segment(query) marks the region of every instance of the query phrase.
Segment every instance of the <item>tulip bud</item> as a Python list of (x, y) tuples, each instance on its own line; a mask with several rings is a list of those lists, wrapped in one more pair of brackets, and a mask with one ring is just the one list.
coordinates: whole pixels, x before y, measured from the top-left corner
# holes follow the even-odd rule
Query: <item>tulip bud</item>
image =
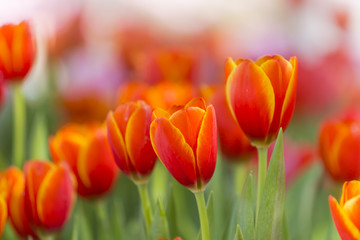
[(70, 170), (66, 164), (56, 165), (52, 163), (38, 160), (27, 161), (24, 168), (25, 184), (25, 207), (27, 216), (32, 226), (35, 226), (38, 231), (57, 231), (61, 229), (69, 218), (71, 214), (73, 205), (76, 197), (75, 192), (76, 182)]
[(356, 116), (358, 112), (352, 110), (345, 113), (345, 115), (337, 118), (326, 120), (322, 125), (319, 136), (319, 154), (327, 171), (334, 180), (340, 181), (357, 180), (360, 176), (360, 118)]
[(183, 107), (176, 107), (167, 111), (159, 109), (155, 110), (153, 114), (156, 119), (151, 123), (150, 134), (152, 144), (157, 155), (164, 165), (177, 181), (194, 192), (203, 191), (214, 172), (216, 163), (217, 151), (217, 140), (215, 111), (212, 105), (206, 107), (204, 100), (201, 98), (195, 98)]
[(28, 22), (24, 21), (16, 25), (11, 24), (0, 26), (0, 72), (2, 72), (6, 81), (21, 81), (26, 76), (33, 64), (35, 56), (35, 44), (31, 30)]
[(271, 56), (262, 57), (255, 62), (246, 59), (244, 60), (240, 59), (235, 62), (230, 58), (225, 66), (226, 92), (227, 100), (233, 115), (242, 129), (253, 145), (260, 147), (268, 146), (276, 137), (280, 128), (285, 130), (289, 124), (295, 107), (297, 76), (297, 57), (292, 57), (289, 62), (282, 57), (277, 55), (270, 57)]
[(151, 110), (150, 106), (141, 101), (136, 102), (131, 102), (119, 105), (115, 112), (111, 112), (108, 114), (107, 121), (108, 137), (116, 163), (123, 173), (132, 179), (136, 183), (146, 182), (154, 167), (156, 162), (156, 156), (151, 145), (149, 134), (151, 119)]
[(56, 164), (64, 161), (69, 165), (77, 180), (78, 184), (77, 192), (83, 197), (94, 197), (105, 194), (110, 191), (116, 180), (118, 175), (118, 170), (114, 161), (109, 143), (107, 137), (106, 128), (99, 125), (85, 125), (69, 124), (60, 129), (57, 134), (49, 139), (50, 152), (53, 160)]
[(332, 216), (334, 222), (340, 236), (343, 239), (353, 240), (360, 239), (360, 220), (359, 216), (360, 212), (360, 182), (355, 180), (349, 182), (345, 182), (343, 186), (343, 190), (341, 198), (340, 205), (334, 197), (329, 196), (329, 203)]

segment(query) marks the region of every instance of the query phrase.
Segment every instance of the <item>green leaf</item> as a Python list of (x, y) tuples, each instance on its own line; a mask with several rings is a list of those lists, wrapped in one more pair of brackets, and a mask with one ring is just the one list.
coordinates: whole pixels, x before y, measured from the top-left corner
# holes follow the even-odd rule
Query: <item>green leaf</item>
[(241, 230), (240, 225), (237, 225), (237, 228), (235, 236), (234, 235), (234, 240), (244, 240), (244, 238)]
[(233, 207), (231, 217), (227, 225), (228, 225), (228, 228), (225, 230), (224, 237), (221, 239), (232, 240), (234, 235), (235, 235), (236, 231), (236, 227), (238, 218), (238, 201), (236, 197)]
[(240, 198), (239, 209), (239, 218), (240, 226), (242, 230), (242, 233), (245, 239), (249, 240), (253, 240), (255, 237), (255, 213), (254, 204), (255, 200), (254, 195), (254, 187), (252, 177), (252, 173), (250, 172), (243, 187), (242, 193)]
[(39, 113), (41, 114), (37, 114), (34, 118), (34, 122), (32, 127), (31, 140), (32, 138), (31, 145), (31, 149), (30, 158), (33, 159), (48, 159), (48, 153), (47, 151), (48, 147), (47, 140), (48, 134), (46, 122), (43, 114)]
[(283, 142), (282, 129), (280, 129), (274, 149), (270, 162), (262, 194), (259, 213), (257, 221), (256, 232), (256, 239), (261, 239), (276, 240), (281, 238), (281, 234), (283, 221), (282, 220), (284, 213), (285, 189), (285, 172), (284, 165)]
[(162, 204), (159, 198), (157, 201), (156, 208), (152, 223), (150, 229), (150, 233), (151, 239), (157, 240), (159, 238), (169, 238), (169, 229), (167, 220), (165, 212)]
[(210, 238), (214, 240), (216, 239), (215, 235), (216, 233), (215, 216), (215, 210), (214, 197), (214, 193), (215, 192), (211, 191), (208, 198), (207, 205), (207, 210), (208, 220), (210, 231)]

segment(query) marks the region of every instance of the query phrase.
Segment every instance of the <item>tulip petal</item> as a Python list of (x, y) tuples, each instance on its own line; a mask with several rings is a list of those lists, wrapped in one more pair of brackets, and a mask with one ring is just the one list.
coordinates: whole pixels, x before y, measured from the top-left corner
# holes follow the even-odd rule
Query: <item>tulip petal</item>
[(360, 195), (360, 181), (348, 181), (350, 182), (345, 182), (343, 186), (343, 191), (340, 203), (341, 207), (342, 206), (348, 201), (353, 198)]
[(360, 239), (360, 232), (349, 218), (344, 211), (339, 205), (335, 198), (331, 196), (329, 196), (329, 203), (332, 216), (334, 222), (338, 231), (339, 235), (341, 236), (342, 240), (353, 240)]
[(273, 118), (275, 106), (275, 98), (273, 88), (269, 79), (262, 69), (250, 60), (243, 60), (238, 66), (230, 75), (226, 84), (227, 100), (234, 115), (245, 134), (252, 140), (262, 139), (266, 138), (269, 128)]
[(211, 178), (214, 172), (216, 164), (217, 150), (217, 138), (216, 119), (214, 107), (211, 105), (207, 107), (204, 117), (202, 121), (197, 141), (197, 149), (196, 153), (197, 157), (196, 159), (198, 168), (202, 182), (206, 184)]
[(151, 143), (149, 134), (151, 121), (151, 109), (148, 105), (144, 105), (135, 110), (129, 119), (126, 130), (125, 139), (127, 151), (129, 157), (132, 164), (135, 168), (137, 173), (145, 176), (151, 173), (155, 165), (156, 161), (156, 156), (153, 150)]
[(107, 192), (112, 186), (116, 177), (118, 172), (113, 156), (109, 143), (108, 144), (106, 129), (103, 128), (99, 128), (90, 139), (87, 144), (83, 147), (78, 159), (77, 166), (79, 177), (81, 181), (84, 185), (85, 189), (79, 193), (83, 195), (90, 196), (95, 196), (103, 194)]
[(281, 127), (285, 130), (289, 124), (295, 107), (296, 95), (297, 84), (298, 68), (297, 58), (293, 56), (290, 60), (290, 62), (292, 66), (292, 74), (289, 81), (285, 97), (282, 108), (281, 115)]
[(37, 197), (37, 210), (42, 224), (46, 229), (51, 230), (56, 230), (61, 228), (69, 217), (75, 199), (75, 195), (73, 183), (72, 183), (70, 170), (64, 166), (60, 165), (56, 167), (51, 169), (44, 179), (40, 187)]
[(188, 107), (188, 108), (180, 110), (176, 112), (170, 117), (170, 121), (176, 128), (180, 130), (181, 134), (184, 136), (185, 140), (193, 150), (194, 154), (196, 151), (197, 139), (201, 124), (205, 111), (197, 107)]
[(184, 137), (178, 129), (170, 123), (170, 121), (164, 118), (154, 120), (151, 124), (150, 129), (150, 135), (152, 144), (155, 152), (159, 158), (168, 170), (178, 182), (187, 187), (192, 187), (195, 185), (197, 177), (196, 176), (196, 171), (194, 154), (191, 148), (185, 141)]
[(194, 98), (187, 103), (184, 107), (184, 109), (186, 109), (192, 107), (197, 107), (203, 110), (206, 110), (206, 104), (204, 99), (200, 97), (195, 97), (197, 98)]
[(360, 229), (360, 217), (359, 219), (360, 213), (360, 195), (357, 196), (347, 201), (343, 206), (343, 210), (352, 221), (357, 228), (358, 229)]
[(224, 75), (225, 82), (226, 82), (228, 78), (231, 73), (237, 66), (237, 65), (233, 60), (232, 58), (228, 58), (225, 64), (225, 68), (224, 71), (225, 77)]
[(47, 175), (49, 171), (51, 171), (54, 167), (54, 165), (48, 162), (37, 160), (33, 160), (33, 161), (25, 163), (24, 171), (26, 184), (25, 193), (25, 198), (27, 215), (30, 219), (28, 220), (35, 222), (36, 225), (41, 225), (41, 221), (40, 221), (37, 209), (37, 198), (39, 190), (43, 181)]
[(124, 174), (129, 175), (133, 172), (134, 168), (129, 161), (124, 140), (122, 133), (119, 129), (116, 121), (112, 112), (110, 112), (107, 117), (107, 121), (108, 137), (111, 148), (114, 154), (114, 158), (118, 166)]
[(162, 117), (166, 118), (170, 118), (171, 114), (167, 111), (160, 108), (155, 108), (152, 113), (152, 120), (156, 119), (157, 118), (162, 118)]
[(0, 197), (0, 238), (3, 232), (4, 228), (4, 226), (5, 226), (8, 215), (8, 210), (6, 202), (4, 198), (2, 197)]

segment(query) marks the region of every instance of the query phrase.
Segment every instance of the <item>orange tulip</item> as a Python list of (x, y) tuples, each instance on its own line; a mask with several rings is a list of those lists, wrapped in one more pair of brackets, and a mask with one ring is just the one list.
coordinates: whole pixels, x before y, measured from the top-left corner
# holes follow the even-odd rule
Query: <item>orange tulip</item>
[(321, 127), (319, 138), (319, 152), (326, 170), (334, 180), (340, 181), (351, 180), (357, 180), (360, 176), (360, 118), (356, 117), (357, 112), (352, 110), (344, 114), (346, 115), (338, 118), (326, 120)]
[(289, 124), (295, 107), (297, 76), (297, 57), (292, 57), (289, 62), (282, 57), (277, 55), (270, 57), (271, 56), (262, 57), (255, 62), (245, 59), (240, 59), (235, 62), (230, 58), (227, 62), (225, 66), (226, 92), (228, 103), (236, 120), (244, 132), (254, 145), (259, 146), (268, 146), (276, 137), (280, 128), (285, 130)]
[(4, 76), (5, 80), (14, 81), (21, 81), (26, 76), (33, 64), (35, 56), (35, 44), (31, 30), (28, 22), (24, 21), (16, 25), (10, 24), (0, 27), (0, 72), (2, 72)]
[(341, 198), (340, 205), (334, 197), (329, 196), (329, 202), (330, 208), (332, 215), (333, 220), (335, 224), (339, 234), (342, 240), (356, 240), (360, 239), (360, 217), (359, 219), (360, 211), (360, 181), (353, 180), (355, 181), (345, 182), (343, 186), (343, 190)]
[(249, 140), (246, 136), (233, 117), (226, 101), (225, 90), (223, 86), (220, 86), (215, 92), (210, 101), (213, 105), (216, 111), (217, 125), (221, 149), (224, 156), (225, 156), (230, 160), (237, 160), (238, 158), (247, 157), (251, 155), (256, 149), (251, 145)]
[(177, 181), (194, 192), (203, 191), (206, 185), (211, 178), (214, 172), (216, 163), (217, 148), (216, 120), (214, 107), (210, 105), (206, 108), (205, 101), (201, 98), (195, 98), (183, 107), (175, 107), (167, 111), (159, 109), (154, 110), (153, 114), (156, 119), (151, 123), (150, 134), (152, 144), (157, 155), (164, 165)]
[(75, 193), (76, 182), (70, 170), (66, 164), (56, 165), (52, 163), (38, 160), (27, 161), (24, 168), (25, 184), (25, 208), (27, 216), (31, 224), (41, 231), (53, 231), (60, 230), (64, 225), (70, 216), (72, 211), (73, 204), (76, 196)]
[(19, 236), (23, 238), (26, 238), (30, 236), (34, 239), (38, 239), (34, 231), (30, 225), (29, 221), (26, 215), (25, 206), (25, 201), (24, 194), (25, 184), (24, 177), (22, 171), (15, 167), (9, 167), (6, 171), (0, 174), (1, 188), (6, 191), (6, 195), (5, 199), (7, 203), (8, 207), (8, 213), (9, 219), (13, 227)]
[(66, 161), (76, 177), (78, 184), (77, 193), (83, 197), (93, 197), (105, 194), (113, 187), (118, 175), (118, 170), (115, 163), (107, 137), (106, 128), (99, 125), (85, 125), (69, 124), (60, 129), (57, 134), (49, 139), (50, 152), (53, 160), (56, 164), (62, 161)]
[(135, 183), (146, 182), (154, 167), (156, 162), (156, 156), (151, 145), (149, 134), (151, 119), (151, 107), (142, 101), (132, 102), (119, 105), (115, 112), (111, 112), (108, 114), (107, 121), (108, 137), (113, 153), (115, 159), (118, 166), (124, 174), (131, 178)]

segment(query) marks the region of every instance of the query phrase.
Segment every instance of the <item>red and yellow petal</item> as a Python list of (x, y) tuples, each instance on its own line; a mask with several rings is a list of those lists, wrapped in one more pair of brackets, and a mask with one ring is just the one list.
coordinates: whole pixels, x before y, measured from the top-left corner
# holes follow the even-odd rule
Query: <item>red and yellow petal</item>
[(128, 158), (128, 155), (126, 149), (124, 136), (120, 130), (114, 117), (114, 113), (110, 112), (107, 117), (107, 123), (108, 139), (112, 150), (114, 154), (114, 158), (118, 166), (124, 174), (129, 176), (134, 170), (134, 168), (131, 164)]
[(36, 205), (40, 221), (41, 221), (41, 226), (48, 230), (57, 230), (61, 228), (69, 217), (72, 210), (73, 205), (75, 198), (75, 192), (73, 183), (71, 177), (71, 173), (69, 169), (64, 165), (58, 165), (50, 170), (44, 179), (40, 187), (39, 191), (37, 195), (37, 205)]
[(215, 111), (212, 105), (207, 107), (204, 117), (202, 121), (197, 141), (196, 160), (197, 165), (202, 182), (206, 184), (211, 178), (214, 172), (216, 164), (217, 152), (217, 135), (216, 120)]
[(136, 173), (145, 176), (151, 173), (155, 165), (156, 161), (156, 155), (152, 147), (150, 138), (151, 108), (147, 105), (143, 105), (133, 112), (133, 113), (129, 119), (126, 130), (125, 139), (126, 147), (129, 158), (132, 164), (136, 170)]
[(275, 107), (275, 97), (272, 85), (269, 79), (262, 69), (253, 62), (248, 60), (243, 60), (238, 66), (229, 76), (226, 86), (226, 92), (228, 104), (229, 104), (232, 111), (240, 126), (249, 139), (256, 142), (264, 143), (268, 133), (273, 118)]
[(341, 236), (342, 240), (353, 240), (360, 239), (360, 233), (356, 226), (354, 224), (339, 205), (335, 198), (331, 196), (329, 196), (329, 203), (331, 212), (333, 219), (334, 222), (340, 236)]
[(340, 203), (341, 206), (344, 206), (345, 203), (351, 199), (355, 197), (360, 195), (360, 181), (350, 181), (344, 183), (343, 188), (342, 195)]
[(196, 172), (195, 160), (193, 151), (189, 145), (186, 142), (184, 138), (179, 129), (172, 125), (169, 120), (164, 118), (156, 119), (151, 123), (150, 130), (150, 135), (152, 144), (155, 152), (159, 158), (168, 170), (178, 182), (187, 187), (193, 187), (195, 184), (197, 179)]
[(1, 197), (0, 198), (0, 236), (1, 238), (4, 229), (4, 225), (5, 226), (8, 215), (8, 210), (5, 198)]
[(83, 196), (95, 196), (103, 194), (109, 191), (113, 185), (118, 174), (118, 170), (114, 160), (112, 152), (109, 144), (107, 138), (107, 133), (105, 128), (99, 128), (91, 137), (86, 145), (82, 149), (78, 159), (77, 166), (80, 181), (83, 186), (79, 185), (79, 194)]
[(344, 211), (347, 215), (352, 221), (357, 228), (358, 229), (360, 229), (360, 217), (359, 219), (360, 213), (360, 195), (357, 196), (349, 200), (342, 206)]
[(297, 80), (298, 72), (298, 67), (297, 58), (293, 56), (290, 60), (290, 64), (292, 65), (292, 75), (291, 75), (287, 90), (283, 104), (281, 114), (281, 127), (282, 127), (284, 131), (288, 126), (289, 124), (294, 111), (296, 99)]
[(224, 78), (226, 82), (228, 78), (231, 73), (237, 66), (237, 65), (232, 58), (228, 58), (225, 64), (224, 74)]
[(184, 106), (184, 110), (185, 109), (192, 107), (197, 107), (203, 110), (206, 110), (206, 105), (205, 100), (201, 97), (197, 97), (192, 99)]

